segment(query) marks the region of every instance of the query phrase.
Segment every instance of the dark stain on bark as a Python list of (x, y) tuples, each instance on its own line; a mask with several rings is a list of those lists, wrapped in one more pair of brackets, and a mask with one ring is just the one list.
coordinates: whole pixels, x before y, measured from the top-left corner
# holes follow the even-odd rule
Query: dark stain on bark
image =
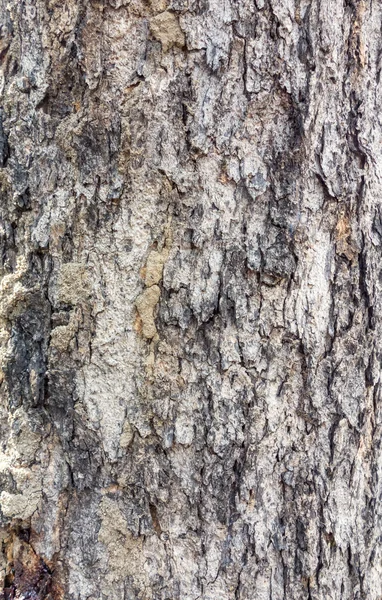
[(3, 582), (3, 589), (0, 593), (0, 600), (12, 600), (16, 598), (21, 598), (31, 600), (62, 600), (63, 596), (63, 590), (57, 578), (54, 564), (48, 565), (35, 551), (30, 543), (30, 528), (16, 525), (16, 527), (10, 530), (8, 536), (3, 544), (3, 551), (7, 556), (8, 560), (6, 573)]
[(0, 114), (0, 167), (5, 167), (9, 156), (9, 152), (8, 137), (4, 130), (3, 123), (3, 112), (1, 109)]

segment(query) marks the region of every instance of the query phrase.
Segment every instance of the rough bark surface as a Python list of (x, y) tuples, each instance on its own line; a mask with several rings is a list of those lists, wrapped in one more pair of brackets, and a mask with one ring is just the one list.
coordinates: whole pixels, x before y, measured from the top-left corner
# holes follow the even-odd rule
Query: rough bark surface
[(1, 258), (0, 307), (0, 448), (1, 570), (2, 598), (69, 600), (380, 600), (382, 596), (382, 526), (381, 373), (382, 311), (381, 106), (382, 4), (373, 0), (0, 0), (1, 117), (0, 124)]

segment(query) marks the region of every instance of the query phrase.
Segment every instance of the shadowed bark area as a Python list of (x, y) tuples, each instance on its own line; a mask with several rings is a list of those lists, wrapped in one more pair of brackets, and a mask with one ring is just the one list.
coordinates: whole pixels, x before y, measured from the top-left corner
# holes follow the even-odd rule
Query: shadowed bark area
[(0, 558), (1, 600), (382, 600), (381, 412), (382, 268), (381, 106), (382, 4), (371, 0), (0, 0), (0, 197)]

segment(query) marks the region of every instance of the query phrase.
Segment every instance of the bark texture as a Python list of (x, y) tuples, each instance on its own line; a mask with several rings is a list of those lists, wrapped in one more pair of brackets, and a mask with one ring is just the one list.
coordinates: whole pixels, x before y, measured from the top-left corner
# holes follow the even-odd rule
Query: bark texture
[(381, 110), (382, 4), (369, 0), (0, 0), (1, 117), (0, 124), (0, 362), (1, 366), (0, 445), (1, 572), (3, 600), (380, 600), (382, 596), (382, 472), (381, 424), (382, 263)]

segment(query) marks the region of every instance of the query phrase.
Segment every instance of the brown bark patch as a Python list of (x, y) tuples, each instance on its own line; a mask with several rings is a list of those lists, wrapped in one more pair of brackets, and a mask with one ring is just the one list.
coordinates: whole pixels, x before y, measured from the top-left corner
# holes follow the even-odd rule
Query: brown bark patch
[(339, 219), (337, 223), (335, 232), (336, 246), (336, 250), (338, 255), (343, 255), (351, 261), (355, 258), (357, 254), (357, 250), (356, 246), (352, 240), (351, 237), (352, 232), (350, 222), (347, 216), (342, 214)]
[(62, 600), (64, 596), (63, 589), (55, 577), (55, 573), (54, 564), (48, 565), (35, 551), (29, 542), (30, 534), (29, 529), (19, 528), (17, 530), (11, 529), (7, 537), (3, 538), (3, 553), (6, 558), (7, 568), (3, 583), (3, 590), (0, 594), (0, 600), (12, 600), (15, 598), (29, 598), (35, 600)]

